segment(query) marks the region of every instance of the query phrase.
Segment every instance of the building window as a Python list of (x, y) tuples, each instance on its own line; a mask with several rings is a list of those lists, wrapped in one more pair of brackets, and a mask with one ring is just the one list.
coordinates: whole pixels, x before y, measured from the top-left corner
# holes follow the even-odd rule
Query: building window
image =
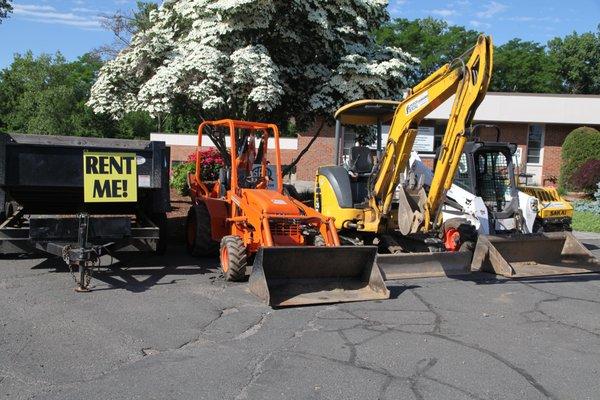
[(435, 125), (434, 138), (434, 147), (433, 152), (435, 153), (442, 144), (447, 125), (447, 121), (436, 121)]
[(527, 155), (527, 164), (541, 164), (542, 158), (542, 153), (544, 138), (544, 129), (543, 125), (533, 124), (529, 126), (528, 132)]

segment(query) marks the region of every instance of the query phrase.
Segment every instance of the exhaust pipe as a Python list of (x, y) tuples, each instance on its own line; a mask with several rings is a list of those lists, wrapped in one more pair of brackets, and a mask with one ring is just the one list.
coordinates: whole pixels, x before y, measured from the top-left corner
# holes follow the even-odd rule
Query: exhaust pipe
[(600, 272), (600, 263), (589, 250), (578, 241), (571, 232), (547, 232), (549, 233), (506, 236), (479, 235), (471, 266), (472, 271), (488, 272), (509, 277), (529, 277)]
[(249, 280), (250, 291), (271, 307), (281, 307), (388, 299), (390, 294), (386, 287), (378, 267), (375, 261), (377, 248), (373, 246), (356, 247), (352, 246), (326, 247), (300, 246), (289, 246), (287, 247), (264, 247), (259, 249), (256, 255)]

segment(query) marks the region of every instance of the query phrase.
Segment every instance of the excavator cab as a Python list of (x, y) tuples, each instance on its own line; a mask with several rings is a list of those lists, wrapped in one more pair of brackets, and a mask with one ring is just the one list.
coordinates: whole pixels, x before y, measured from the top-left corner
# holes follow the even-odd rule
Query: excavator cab
[[(335, 225), (337, 229), (342, 231), (356, 229), (363, 209), (368, 206), (369, 188), (373, 174), (376, 170), (382, 152), (383, 132), (383, 127), (390, 124), (399, 102), (387, 100), (360, 100), (340, 108), (335, 114), (335, 145), (334, 156), (332, 165), (319, 167), (317, 173), (315, 184), (315, 208), (325, 215), (335, 216)], [(357, 144), (352, 130), (358, 127), (372, 127), (376, 125), (376, 148)], [(352, 146), (345, 146), (348, 137), (352, 138)]]
[[(463, 252), (430, 252), (422, 240), (414, 240), (398, 233), (398, 196), (393, 200), (388, 230), (380, 235), (363, 232), (356, 234), (361, 229), (360, 222), (364, 209), (369, 206), (368, 200), (374, 176), (378, 173), (379, 164), (383, 151), (382, 143), (387, 141), (387, 131), (400, 102), (387, 100), (361, 100), (343, 106), (336, 112), (335, 147), (333, 165), (319, 167), (315, 182), (315, 208), (323, 214), (335, 217), (335, 224), (341, 236), (355, 243), (368, 244), (377, 243), (379, 250), (377, 261), (385, 280), (465, 274), (469, 272), (471, 253)], [(365, 127), (375, 128), (375, 137), (374, 146), (348, 146), (349, 142), (355, 144), (354, 132)], [(425, 202), (423, 197), (419, 203)], [(418, 198), (414, 204), (418, 206)]]

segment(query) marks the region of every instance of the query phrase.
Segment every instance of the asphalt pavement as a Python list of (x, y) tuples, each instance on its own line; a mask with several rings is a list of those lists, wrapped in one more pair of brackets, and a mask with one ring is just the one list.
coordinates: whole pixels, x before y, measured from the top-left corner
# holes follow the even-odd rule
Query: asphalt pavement
[[(17, 399), (449, 399), (600, 399), (600, 274), (511, 281), (484, 274), (459, 279), (439, 278), (388, 282), (393, 296), (391, 300), (273, 310), (259, 302), (248, 290), (246, 283), (227, 283), (219, 276), (216, 259), (190, 259), (182, 247), (172, 247), (165, 257), (134, 256), (96, 274), (91, 293), (76, 294), (71, 276), (60, 261), (35, 258), (0, 259), (0, 398)], [(600, 257), (600, 239), (587, 237), (589, 247)]]

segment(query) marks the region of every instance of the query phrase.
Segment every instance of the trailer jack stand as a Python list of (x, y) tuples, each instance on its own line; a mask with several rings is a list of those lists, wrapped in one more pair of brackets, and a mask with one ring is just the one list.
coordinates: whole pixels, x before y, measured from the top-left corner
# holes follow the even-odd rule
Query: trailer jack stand
[[(69, 246), (65, 246), (63, 250), (63, 257), (66, 263), (68, 264), (76, 284), (75, 291), (79, 293), (90, 292), (89, 286), (91, 278), (94, 262), (98, 260), (98, 256), (101, 252), (97, 249), (89, 245), (88, 241), (89, 221), (89, 214), (82, 213), (78, 215), (78, 241), (77, 248), (74, 249)], [(75, 279), (75, 266), (78, 269), (79, 279)]]
[(86, 264), (87, 263), (83, 262), (78, 265), (79, 276), (79, 280), (77, 282), (77, 286), (75, 287), (75, 291), (79, 293), (83, 293), (90, 292), (89, 285), (89, 280), (85, 279), (87, 278)]

